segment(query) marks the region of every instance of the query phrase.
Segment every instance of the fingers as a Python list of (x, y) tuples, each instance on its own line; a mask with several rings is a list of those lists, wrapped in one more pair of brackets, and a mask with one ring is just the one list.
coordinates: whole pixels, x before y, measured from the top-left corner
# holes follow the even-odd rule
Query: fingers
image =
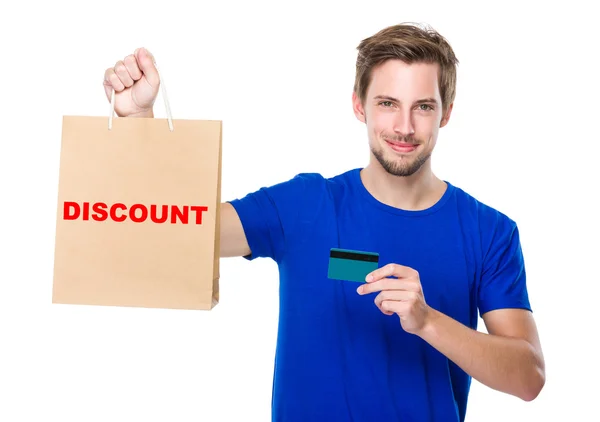
[(155, 65), (155, 61), (153, 56), (146, 48), (140, 48), (135, 50), (134, 57), (136, 58), (138, 67), (145, 77), (147, 82), (150, 86), (154, 88), (158, 86), (160, 82), (158, 71)]
[(362, 295), (386, 290), (403, 290), (417, 292), (420, 290), (420, 284), (416, 280), (412, 279), (405, 279), (385, 278), (379, 280), (363, 284), (357, 290), (358, 293)]
[(134, 81), (140, 80), (142, 76), (142, 72), (138, 65), (137, 58), (133, 54), (126, 56), (123, 62), (129, 76)]
[(114, 67), (114, 72), (124, 87), (127, 88), (131, 87), (133, 85), (134, 81), (129, 72), (123, 61), (119, 59)]
[(104, 77), (104, 85), (114, 89), (117, 93), (132, 86), (136, 82), (144, 76), (151, 87), (156, 87), (159, 82), (158, 72), (154, 63), (153, 55), (144, 48), (134, 50), (136, 51), (132, 54), (127, 56), (122, 60), (117, 61), (113, 67), (106, 69)]
[(387, 315), (391, 315), (395, 313), (404, 314), (412, 305), (414, 303), (419, 300), (419, 293), (412, 291), (394, 290), (392, 291), (383, 291), (377, 295), (374, 301), (376, 305), (381, 312)]
[(114, 67), (106, 69), (104, 79), (104, 84), (106, 88), (113, 88), (117, 92), (122, 91), (125, 87), (115, 72)]
[(411, 306), (410, 302), (406, 301), (402, 301), (384, 300), (378, 307), (383, 314), (389, 315), (398, 314), (402, 320), (402, 315), (406, 315)]
[(374, 301), (378, 309), (383, 313), (387, 315), (391, 315), (402, 311), (403, 307), (410, 306), (410, 301), (413, 300), (413, 295), (417, 295), (413, 292), (401, 291), (384, 291), (377, 295)]
[(413, 291), (395, 290), (390, 291), (383, 291), (379, 293), (376, 297), (374, 301), (377, 307), (382, 308), (383, 302), (392, 302), (390, 301), (403, 302), (401, 301), (407, 302), (414, 301), (418, 299), (418, 293)]
[(128, 87), (132, 86), (133, 84), (132, 78), (129, 76), (128, 72), (120, 60), (115, 66), (110, 68), (106, 69), (104, 77), (104, 83), (105, 87), (112, 88), (117, 92), (121, 91)]
[(376, 281), (385, 277), (392, 277), (392, 276), (400, 278), (403, 277), (410, 277), (415, 275), (416, 271), (412, 268), (393, 263), (391, 263), (374, 271), (367, 276), (366, 281), (369, 282)]

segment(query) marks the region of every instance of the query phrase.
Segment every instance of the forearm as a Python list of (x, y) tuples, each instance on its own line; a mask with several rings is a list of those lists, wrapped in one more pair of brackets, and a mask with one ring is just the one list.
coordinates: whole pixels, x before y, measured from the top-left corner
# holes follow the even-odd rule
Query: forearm
[(418, 335), (460, 367), (475, 379), (489, 387), (521, 398), (526, 401), (533, 400), (538, 394), (544, 382), (542, 360), (532, 345), (521, 339), (496, 336), (476, 331), (435, 310), (431, 310), (428, 321)]

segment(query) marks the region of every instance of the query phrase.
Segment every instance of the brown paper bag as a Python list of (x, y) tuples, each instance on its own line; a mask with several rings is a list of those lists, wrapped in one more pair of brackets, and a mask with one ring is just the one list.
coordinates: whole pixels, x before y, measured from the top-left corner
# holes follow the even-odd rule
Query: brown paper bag
[(212, 309), (219, 301), (219, 209), (221, 197), (221, 156), (222, 126), (220, 121), (188, 120), (174, 120), (146, 118), (118, 118), (100, 117), (64, 116), (58, 194), (52, 303), (179, 309)]

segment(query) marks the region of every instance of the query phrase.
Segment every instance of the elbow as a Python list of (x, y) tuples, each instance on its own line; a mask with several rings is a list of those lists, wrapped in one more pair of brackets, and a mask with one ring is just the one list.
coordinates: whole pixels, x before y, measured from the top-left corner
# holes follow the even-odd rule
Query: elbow
[(528, 377), (522, 392), (519, 397), (526, 402), (531, 402), (537, 398), (541, 392), (545, 384), (546, 379), (543, 364), (539, 365), (535, 365), (532, 375)]
[(542, 379), (537, 383), (533, 385), (532, 385), (525, 390), (524, 394), (521, 395), (521, 399), (527, 402), (530, 402), (534, 400), (538, 397), (542, 390), (544, 386), (545, 381), (546, 380)]

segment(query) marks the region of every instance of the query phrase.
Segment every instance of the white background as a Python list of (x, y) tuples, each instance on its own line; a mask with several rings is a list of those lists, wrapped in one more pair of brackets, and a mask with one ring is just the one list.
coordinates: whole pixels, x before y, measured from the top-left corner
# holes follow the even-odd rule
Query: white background
[[(466, 421), (592, 420), (597, 417), (598, 350), (592, 345), (598, 330), (594, 311), (598, 300), (598, 187), (597, 144), (598, 92), (597, 43), (591, 3), (572, 1), (553, 6), (546, 2), (359, 2), (334, 6), (325, 1), (291, 5), (286, 2), (210, 2), (57, 1), (34, 4), (10, 2), (0, 15), (2, 106), (0, 157), (0, 421), (205, 421), (269, 420), (273, 362), (278, 310), (276, 265), (266, 260), (222, 259), (221, 303), (210, 312), (56, 306), (51, 304), (55, 220), (62, 114), (109, 115), (102, 85), (104, 69), (142, 45), (152, 50), (163, 73), (174, 117), (224, 120), (223, 199), (230, 199), (302, 172), (316, 171), (328, 176), (368, 163), (365, 127), (354, 118), (350, 103), (357, 43), (382, 28), (403, 21), (427, 22), (449, 39), (460, 61), (457, 98), (450, 124), (441, 131), (433, 163), (435, 173), (516, 219), (520, 227), (526, 260), (530, 296), (543, 344), (547, 367), (547, 384), (537, 400), (527, 403), (473, 382)], [(161, 96), (156, 107), (157, 117), (165, 117)]]

